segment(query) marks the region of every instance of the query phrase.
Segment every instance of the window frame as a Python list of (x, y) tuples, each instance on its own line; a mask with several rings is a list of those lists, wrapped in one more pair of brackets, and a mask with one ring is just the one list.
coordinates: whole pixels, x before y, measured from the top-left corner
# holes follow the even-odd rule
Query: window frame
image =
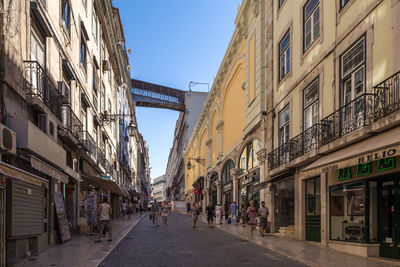
[[(317, 5), (313, 8), (309, 15), (306, 18), (306, 11), (307, 5), (311, 3), (314, 0), (309, 0), (304, 4), (303, 9), (303, 53), (307, 51), (318, 38), (321, 34), (321, 1), (319, 0), (318, 1)], [(310, 42), (307, 46), (307, 40), (306, 23), (311, 20), (311, 28), (310, 30), (311, 38)], [(316, 37), (314, 31), (315, 27), (315, 23), (314, 16), (318, 8), (319, 15), (318, 20), (318, 34)]]
[[(61, 3), (61, 15), (60, 17), (64, 28), (68, 34), (69, 38), (71, 35), (71, 5), (70, 0), (62, 0)], [(67, 14), (65, 14), (66, 10), (67, 7)], [(66, 18), (65, 16), (67, 16), (67, 18)], [(65, 20), (67, 19), (67, 21)]]
[[(290, 105), (288, 104), (280, 110), (278, 114), (278, 146), (284, 145), (285, 144), (290, 141)], [(281, 113), (285, 111), (286, 109), (288, 110), (289, 118), (281, 127), (280, 117)], [(284, 138), (285, 140), (287, 135), (288, 136), (286, 141), (282, 143), (281, 141), (282, 139), (282, 132), (285, 132), (284, 133)], [(285, 129), (287, 126), (287, 134)], [(283, 128), (283, 131), (282, 130)]]
[(279, 9), (283, 6), (286, 1), (287, 0), (278, 0), (278, 9)]
[(93, 4), (92, 19), (92, 33), (96, 42), (98, 41), (98, 36), (99, 24), (97, 12), (95, 7)]
[[(291, 35), (290, 28), (284, 35), (281, 39), (279, 43), (278, 52), (279, 57), (278, 60), (278, 77), (279, 82), (281, 81), (290, 73), (291, 69), (291, 42)], [(284, 58), (284, 72), (282, 76), (281, 69), (281, 60), (283, 56)], [(285, 49), (281, 49), (282, 44), (288, 36), (289, 40), (288, 38), (288, 44), (283, 48)], [(289, 59), (289, 63), (287, 67), (287, 62)], [(287, 55), (289, 52), (289, 56)]]
[[(320, 118), (319, 105), (319, 95), (320, 91), (319, 76), (318, 76), (308, 84), (303, 90), (303, 102), (302, 100), (303, 108), (303, 131), (305, 131), (310, 128), (311, 128), (316, 124), (312, 123), (310, 127), (306, 128), (306, 110), (310, 108), (312, 108), (313, 105), (317, 103), (318, 106), (317, 107), (318, 117), (316, 121), (317, 121), (318, 124)], [(306, 91), (314, 86), (315, 83), (317, 86), (316, 91), (316, 98), (312, 101), (311, 102), (306, 104)]]
[[(346, 6), (351, 0), (339, 0), (339, 6), (340, 10)], [(342, 3), (345, 2), (344, 4)]]
[[(233, 179), (230, 173), (230, 170), (234, 169), (234, 162), (232, 160), (228, 160), (224, 165), (223, 170), (222, 168), (221, 183), (223, 185), (227, 184), (231, 182), (232, 182)], [(230, 167), (228, 171), (228, 166), (231, 166), (231, 169)]]
[[(80, 54), (79, 52), (80, 58), (80, 65), (84, 70), (86, 74), (87, 71), (87, 56), (88, 58), (87, 45), (86, 40), (83, 33), (81, 33), (80, 48)], [(84, 48), (84, 51), (81, 50)], [(82, 52), (84, 52), (83, 55), (82, 55)], [(82, 57), (83, 56), (83, 60), (82, 62)]]

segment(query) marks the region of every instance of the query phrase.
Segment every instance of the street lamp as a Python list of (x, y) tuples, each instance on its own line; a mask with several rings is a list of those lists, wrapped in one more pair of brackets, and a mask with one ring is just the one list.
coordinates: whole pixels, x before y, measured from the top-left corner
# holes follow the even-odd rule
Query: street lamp
[(209, 91), (209, 83), (205, 83), (190, 81), (189, 84), (189, 91), (191, 91), (192, 86), (199, 85), (199, 84), (203, 85), (207, 85), (208, 87), (208, 93)]
[(130, 137), (134, 137), (135, 135), (136, 126), (132, 117), (133, 117), (133, 115), (127, 114), (109, 114), (108, 111), (104, 111), (104, 112), (101, 116), (101, 122), (102, 126), (105, 126), (111, 123), (112, 122), (114, 122), (121, 118), (127, 117), (131, 117), (131, 120), (128, 126), (127, 125), (128, 134)]
[(197, 162), (197, 163), (204, 164), (204, 162), (205, 160), (198, 157), (199, 158), (189, 158), (189, 160), (187, 164), (187, 168), (189, 171), (192, 167), (192, 165), (190, 161), (191, 160), (193, 160)]

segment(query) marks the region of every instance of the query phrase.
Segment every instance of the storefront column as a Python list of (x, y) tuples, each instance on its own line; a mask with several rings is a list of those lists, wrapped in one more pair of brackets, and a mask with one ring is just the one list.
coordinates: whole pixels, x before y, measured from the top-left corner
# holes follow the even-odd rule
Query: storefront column
[(238, 182), (239, 180), (238, 178), (240, 174), (240, 169), (236, 168), (232, 169), (231, 168), (230, 172), (233, 182), (233, 201), (239, 202), (238, 201), (238, 197), (239, 199), (238, 192), (239, 186)]
[(326, 172), (322, 172), (320, 178), (320, 182), (321, 202), (321, 232), (321, 245), (326, 246), (327, 246), (327, 240), (329, 240), (328, 233), (329, 226), (328, 199), (328, 195), (329, 197), (327, 183), (328, 173)]
[(221, 182), (220, 180), (216, 180), (215, 183), (215, 185), (217, 189), (217, 205), (219, 204), (223, 204), (221, 202)]

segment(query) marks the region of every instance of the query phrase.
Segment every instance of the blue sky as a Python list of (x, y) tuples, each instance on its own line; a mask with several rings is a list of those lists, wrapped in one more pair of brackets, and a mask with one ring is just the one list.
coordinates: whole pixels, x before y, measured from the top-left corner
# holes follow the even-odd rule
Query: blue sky
[[(126, 45), (133, 50), (130, 56), (131, 74), (133, 78), (163, 85), (183, 90), (188, 90), (189, 81), (209, 83), (210, 87), (217, 72), (228, 45), (235, 26), (234, 21), (241, 0), (113, 0), (114, 5), (119, 8), (125, 33)], [(143, 108), (137, 107), (138, 128), (149, 146), (151, 173), (151, 177), (155, 178), (165, 173), (169, 152), (172, 145), (175, 125), (179, 112), (162, 109)], [(207, 91), (207, 86), (197, 85), (191, 89), (198, 91)]]

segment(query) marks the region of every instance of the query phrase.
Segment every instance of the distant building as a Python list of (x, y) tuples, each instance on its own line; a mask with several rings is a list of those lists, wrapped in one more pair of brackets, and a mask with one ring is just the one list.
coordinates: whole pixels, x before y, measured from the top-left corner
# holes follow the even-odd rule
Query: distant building
[(185, 98), (185, 105), (186, 109), (185, 112), (181, 112), (176, 123), (173, 144), (169, 156), (166, 172), (167, 196), (169, 200), (178, 201), (185, 201), (185, 171), (183, 157), (183, 153), (187, 146), (189, 138), (192, 134), (200, 113), (208, 96), (208, 93), (202, 92), (195, 92), (191, 91), (186, 93)]
[(166, 199), (166, 176), (164, 175), (158, 177), (153, 180), (152, 188), (152, 192), (153, 200), (155, 199), (160, 202)]

